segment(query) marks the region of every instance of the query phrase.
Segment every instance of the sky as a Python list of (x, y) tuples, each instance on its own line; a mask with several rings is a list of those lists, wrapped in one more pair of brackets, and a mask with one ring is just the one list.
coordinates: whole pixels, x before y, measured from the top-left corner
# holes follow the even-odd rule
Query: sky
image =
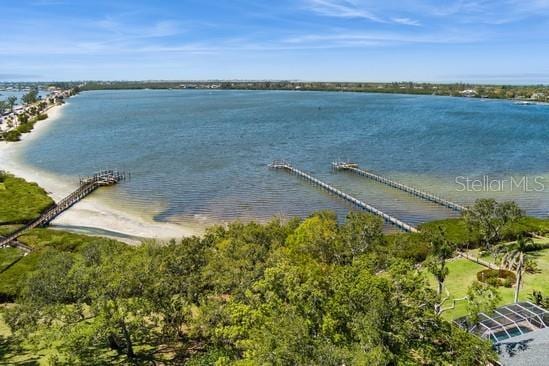
[(1, 27), (0, 40), (0, 81), (19, 80), (29, 81), (62, 80), (209, 80), (213, 79), (335, 81), (404, 81), (510, 83), (514, 84), (541, 83), (549, 84), (549, 0), (201, 0), (89, 0), (0, 0)]

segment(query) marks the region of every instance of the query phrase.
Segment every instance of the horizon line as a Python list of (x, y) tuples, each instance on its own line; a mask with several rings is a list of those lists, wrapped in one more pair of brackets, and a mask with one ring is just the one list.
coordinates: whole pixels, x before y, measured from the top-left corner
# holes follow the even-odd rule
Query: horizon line
[(406, 83), (436, 85), (447, 85), (464, 84), (480, 86), (515, 86), (519, 87), (534, 86), (549, 86), (549, 81), (545, 82), (531, 82), (517, 83), (501, 81), (486, 82), (466, 80), (444, 81), (434, 81), (400, 80), (386, 81), (358, 80), (354, 81), (338, 80), (312, 80), (290, 79), (217, 79), (212, 79), (83, 79), (33, 80), (0, 80), (0, 84), (15, 83), (79, 83), (88, 83), (92, 82), (101, 83), (157, 83), (194, 82), (198, 83), (219, 82), (234, 82), (239, 83), (246, 82), (250, 83), (273, 82), (278, 83), (282, 82), (291, 83), (335, 83), (358, 84), (364, 83), (373, 84), (401, 84)]

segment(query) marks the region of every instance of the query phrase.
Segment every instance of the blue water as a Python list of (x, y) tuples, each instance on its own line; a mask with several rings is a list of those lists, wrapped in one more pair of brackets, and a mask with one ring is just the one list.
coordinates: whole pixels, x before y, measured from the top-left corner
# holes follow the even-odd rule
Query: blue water
[[(530, 214), (545, 217), (549, 215), (549, 105), (518, 106), (508, 101), (477, 100), (445, 97), (349, 93), (259, 91), (142, 90), (138, 91), (103, 91), (85, 92), (70, 100), (60, 119), (25, 151), (23, 159), (38, 168), (74, 179), (104, 167), (132, 171), (132, 181), (98, 193), (119, 206), (147, 211), (159, 221), (193, 221), (207, 223), (238, 219), (266, 219), (274, 216), (303, 216), (320, 209), (333, 209), (342, 217), (352, 208), (344, 202), (286, 173), (267, 169), (267, 164), (274, 159), (284, 159), (368, 203), (412, 224), (454, 215), (451, 211), (382, 185), (348, 173), (332, 173), (330, 163), (336, 159), (349, 159), (372, 171), (393, 177), (461, 203), (469, 203), (480, 197), (515, 200)], [(461, 192), (455, 177), (479, 178), (485, 175), (497, 180), (526, 176), (540, 179), (548, 186), (544, 191), (536, 192), (504, 188), (502, 192)]]

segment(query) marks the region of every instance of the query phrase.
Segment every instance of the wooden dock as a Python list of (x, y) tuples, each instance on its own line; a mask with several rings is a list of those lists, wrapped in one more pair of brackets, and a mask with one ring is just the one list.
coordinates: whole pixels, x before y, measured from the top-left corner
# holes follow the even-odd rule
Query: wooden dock
[(397, 189), (408, 193), (414, 196), (440, 205), (459, 212), (465, 211), (468, 209), (461, 205), (432, 194), (401, 183), (360, 168), (357, 163), (345, 162), (333, 162), (332, 167), (336, 170), (343, 170), (352, 172)]
[(27, 252), (31, 252), (32, 248), (16, 241), (18, 237), (37, 227), (45, 226), (56, 217), (90, 194), (98, 188), (104, 186), (111, 186), (125, 179), (126, 175), (117, 171), (111, 170), (103, 170), (90, 177), (80, 178), (80, 184), (79, 188), (40, 215), (40, 217), (24, 226), (8, 236), (0, 238), (0, 248), (8, 246), (16, 247)]
[[(19, 249), (26, 253), (30, 253), (32, 250), (32, 248), (31, 247), (16, 240), (12, 240), (9, 244), (11, 247)], [(8, 238), (1, 236), (0, 237), (0, 242), (2, 242)]]
[(418, 232), (418, 229), (398, 219), (393, 217), (370, 205), (347, 194), (328, 184), (323, 182), (304, 172), (294, 167), (289, 163), (285, 161), (274, 161), (268, 166), (273, 169), (281, 169), (300, 177), (312, 184), (318, 186), (331, 193), (343, 199), (364, 210), (383, 218), (386, 222), (394, 225), (400, 229), (407, 232)]

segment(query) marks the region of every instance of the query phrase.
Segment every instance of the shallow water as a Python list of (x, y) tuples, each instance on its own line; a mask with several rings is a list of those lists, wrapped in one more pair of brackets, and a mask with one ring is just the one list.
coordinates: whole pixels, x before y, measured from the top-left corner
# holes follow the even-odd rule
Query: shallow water
[[(25, 162), (43, 170), (75, 180), (101, 168), (116, 168), (131, 172), (132, 180), (111, 189), (101, 190), (98, 194), (120, 207), (146, 212), (160, 221), (211, 223), (236, 219), (266, 219), (274, 216), (304, 216), (316, 210), (331, 209), (343, 217), (351, 207), (344, 202), (284, 172), (268, 170), (267, 165), (272, 159), (284, 159), (368, 203), (411, 224), (454, 215), (450, 210), (412, 197), (407, 194), (349, 173), (331, 171), (330, 164), (334, 159), (349, 159), (365, 168), (465, 204), (483, 196), (516, 200), (528, 213), (543, 217), (549, 216), (549, 106), (520, 106), (508, 101), (474, 100), (460, 98), (351, 93), (257, 91), (141, 90), (137, 91), (102, 91), (86, 92), (70, 100), (59, 119), (26, 149), (22, 157)], [(523, 187), (510, 189), (507, 183), (502, 192), (462, 192), (463, 185), (456, 184), (456, 177), (481, 178), (486, 175), (493, 179), (529, 176), (529, 189), (537, 189), (534, 178), (548, 187), (541, 192), (526, 192)]]

